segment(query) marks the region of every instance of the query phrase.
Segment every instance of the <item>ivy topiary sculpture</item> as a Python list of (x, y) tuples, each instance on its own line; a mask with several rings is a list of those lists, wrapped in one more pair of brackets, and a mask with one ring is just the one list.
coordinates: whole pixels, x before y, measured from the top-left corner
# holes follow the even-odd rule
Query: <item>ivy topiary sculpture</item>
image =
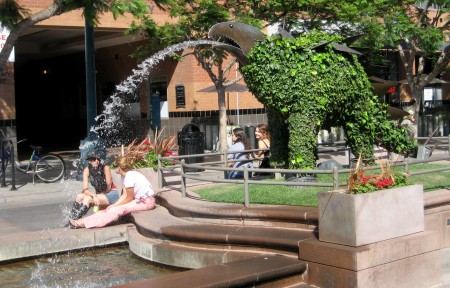
[(387, 151), (401, 154), (411, 152), (416, 148), (414, 142), (409, 139), (405, 130), (397, 127), (388, 116), (385, 104), (379, 103), (366, 74), (357, 57), (358, 52), (339, 44), (342, 38), (315, 31), (297, 38), (276, 36), (267, 37), (255, 27), (235, 22), (225, 22), (214, 25), (209, 32), (209, 36), (222, 35), (229, 37), (240, 46), (240, 49), (230, 45), (220, 45), (219, 48), (227, 50), (236, 56), (241, 64), (241, 71), (250, 91), (268, 108), (271, 133), (288, 131), (288, 141), (273, 141), (271, 149), (271, 163), (288, 163), (290, 168), (311, 169), (316, 166), (317, 154), (317, 135), (320, 130), (341, 126), (344, 130), (347, 143), (354, 155), (362, 155), (362, 159), (373, 159), (374, 145), (384, 147)]

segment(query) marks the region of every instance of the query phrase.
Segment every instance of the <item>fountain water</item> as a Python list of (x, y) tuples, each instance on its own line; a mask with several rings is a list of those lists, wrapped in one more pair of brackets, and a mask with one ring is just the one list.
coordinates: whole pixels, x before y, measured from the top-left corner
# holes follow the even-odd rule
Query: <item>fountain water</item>
[(36, 259), (2, 265), (0, 271), (0, 281), (3, 287), (30, 287), (34, 288), (49, 287), (81, 287), (86, 288), (109, 287), (119, 285), (169, 274), (178, 270), (158, 265), (152, 264), (137, 257), (125, 246), (116, 246), (101, 249), (81, 251), (82, 252), (60, 254), (38, 258)]
[(197, 40), (195, 41), (187, 41), (170, 46), (158, 52), (138, 65), (138, 69), (133, 69), (133, 74), (116, 86), (116, 90), (103, 105), (102, 113), (96, 117), (97, 125), (91, 128), (91, 131), (101, 136), (106, 141), (108, 146), (117, 146), (124, 144), (123, 140), (128, 142), (133, 139), (124, 139), (118, 135), (131, 127), (126, 127), (127, 123), (124, 111), (126, 108), (125, 99), (131, 97), (139, 86), (148, 76), (153, 68), (161, 61), (167, 57), (173, 55), (178, 51), (191, 47), (202, 45), (216, 45), (221, 44), (220, 42), (205, 40)]
[(187, 41), (170, 46), (156, 53), (139, 64), (137, 69), (133, 69), (133, 74), (116, 86), (116, 90), (103, 104), (103, 109), (101, 114), (96, 117), (97, 124), (90, 129), (90, 135), (81, 144), (79, 148), (81, 152), (80, 163), (77, 163), (79, 170), (87, 164), (83, 162), (85, 154), (92, 150), (104, 150), (105, 146), (112, 147), (116, 147), (130, 142), (137, 137), (131, 131), (131, 127), (136, 128), (127, 116), (127, 110), (126, 99), (132, 98), (134, 93), (139, 86), (149, 75), (152, 69), (161, 61), (167, 57), (187, 48), (203, 45), (218, 45), (223, 43), (207, 40), (196, 40), (194, 41)]

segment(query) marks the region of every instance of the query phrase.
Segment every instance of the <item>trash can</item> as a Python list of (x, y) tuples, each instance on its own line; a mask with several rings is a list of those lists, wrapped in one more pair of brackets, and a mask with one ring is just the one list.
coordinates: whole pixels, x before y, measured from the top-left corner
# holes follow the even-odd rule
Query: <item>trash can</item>
[[(204, 154), (204, 145), (205, 141), (204, 134), (197, 125), (191, 123), (184, 126), (178, 134), (178, 143), (179, 149), (178, 153), (180, 156), (187, 155)], [(202, 157), (193, 157), (185, 159), (185, 163), (189, 164), (202, 163), (203, 161)], [(187, 172), (195, 172), (204, 171), (204, 169), (198, 169), (191, 168), (184, 170)]]

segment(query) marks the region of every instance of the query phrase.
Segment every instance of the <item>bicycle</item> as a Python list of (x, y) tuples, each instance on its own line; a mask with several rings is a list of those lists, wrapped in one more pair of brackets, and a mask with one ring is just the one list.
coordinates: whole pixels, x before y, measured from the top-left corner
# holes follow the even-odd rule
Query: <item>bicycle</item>
[[(17, 170), (24, 173), (31, 173), (33, 176), (33, 185), (36, 176), (42, 181), (48, 183), (56, 182), (62, 178), (65, 172), (66, 167), (64, 161), (60, 156), (53, 154), (47, 154), (43, 156), (38, 156), (41, 152), (44, 147), (41, 146), (28, 145), (33, 150), (29, 159), (29, 160), (20, 162), (14, 154), (14, 165)], [(11, 144), (4, 146), (4, 154), (5, 164), (4, 168), (5, 170), (11, 159), (12, 150), (10, 146)], [(17, 144), (28, 140), (24, 139), (17, 142)], [(2, 164), (0, 158), (0, 164)]]

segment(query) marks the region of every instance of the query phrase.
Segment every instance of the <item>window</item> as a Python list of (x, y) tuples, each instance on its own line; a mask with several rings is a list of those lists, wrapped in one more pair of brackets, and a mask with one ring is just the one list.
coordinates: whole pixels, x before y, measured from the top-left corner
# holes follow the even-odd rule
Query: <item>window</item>
[(155, 78), (152, 78), (150, 82), (150, 95), (157, 94), (161, 95), (160, 96), (160, 100), (163, 101), (167, 101), (167, 81), (165, 77), (159, 77)]
[(184, 85), (178, 85), (175, 87), (176, 97), (176, 107), (179, 108), (183, 108), (186, 106), (185, 103), (185, 89)]

